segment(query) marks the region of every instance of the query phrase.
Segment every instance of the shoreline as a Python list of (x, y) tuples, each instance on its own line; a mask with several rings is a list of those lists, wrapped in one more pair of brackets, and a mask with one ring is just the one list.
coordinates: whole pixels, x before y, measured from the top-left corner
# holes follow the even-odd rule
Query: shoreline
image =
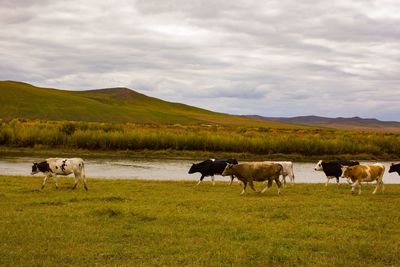
[(320, 160), (334, 160), (338, 159), (347, 160), (372, 161), (400, 161), (400, 155), (391, 155), (389, 154), (379, 157), (369, 154), (360, 154), (352, 155), (348, 154), (334, 155), (326, 155), (306, 156), (299, 154), (264, 154), (244, 153), (217, 151), (218, 152), (208, 151), (178, 150), (106, 150), (93, 150), (70, 148), (27, 147), (10, 147), (0, 146), (0, 155), (8, 157), (35, 156), (46, 158), (53, 157), (67, 157), (98, 158), (120, 158), (124, 159), (135, 158), (164, 159), (168, 159), (197, 160), (211, 158), (229, 158), (231, 157), (244, 160), (261, 161), (267, 160), (282, 161), (287, 160), (301, 162), (312, 162)]
[[(109, 177), (111, 178), (103, 177), (87, 176), (88, 183), (93, 182), (115, 181), (124, 182), (136, 182), (153, 183), (151, 182), (160, 183), (183, 184), (193, 184), (193, 188), (199, 188), (203, 187), (208, 188), (213, 188), (212, 181), (207, 177), (201, 184), (197, 186), (198, 181), (199, 181), (198, 177), (194, 177), (193, 180), (183, 179), (165, 179), (149, 178), (131, 177), (133, 178), (125, 177)], [(322, 179), (321, 178), (321, 182), (303, 182), (294, 182), (292, 185), (289, 181), (285, 185), (281, 184), (283, 189), (288, 188), (292, 188), (298, 186), (316, 185), (320, 185), (325, 188), (325, 184), (326, 180)], [(1, 174), (0, 172), (0, 178), (34, 179), (38, 179), (40, 185), (44, 176), (45, 175), (19, 175)], [(230, 182), (228, 177), (226, 177), (226, 180), (215, 179), (215, 185), (225, 185), (229, 188), (239, 186), (241, 189), (242, 185), (239, 184), (237, 178), (233, 181), (232, 185), (229, 185)], [(344, 186), (348, 186), (349, 190), (351, 187), (345, 180), (345, 178), (341, 178), (339, 185), (338, 185), (333, 181), (330, 182), (326, 188), (341, 188)], [(74, 178), (73, 175), (67, 176), (60, 175), (56, 177), (64, 181), (71, 180), (71, 184)], [(375, 182), (362, 182), (363, 185), (368, 187), (371, 186), (375, 186)], [(51, 177), (47, 182), (47, 187), (53, 187), (53, 181)], [(390, 183), (385, 182), (385, 186), (388, 185), (400, 185), (400, 180), (399, 183)], [(263, 182), (257, 182), (254, 184), (260, 187)], [(274, 182), (272, 187), (277, 186)], [(249, 190), (248, 193), (253, 191)]]

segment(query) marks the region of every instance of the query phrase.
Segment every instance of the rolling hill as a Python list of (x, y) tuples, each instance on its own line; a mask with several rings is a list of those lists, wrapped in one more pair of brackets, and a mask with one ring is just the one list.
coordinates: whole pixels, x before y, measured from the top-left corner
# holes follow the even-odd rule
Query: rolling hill
[(299, 127), (287, 123), (267, 121), (238, 116), (234, 116), (210, 111), (183, 104), (164, 101), (156, 98), (150, 97), (127, 88), (115, 88), (81, 91), (74, 91), (37, 87), (26, 83), (11, 81), (0, 81), (0, 118), (5, 119), (19, 118), (24, 119), (64, 120), (77, 121), (110, 122), (125, 123), (123, 122), (164, 124), (202, 124), (213, 125), (218, 124), (269, 127), (290, 128)]
[(310, 126), (325, 127), (342, 129), (361, 130), (370, 130), (383, 131), (400, 132), (400, 122), (392, 121), (381, 121), (376, 119), (370, 118), (362, 118), (358, 117), (344, 118), (342, 117), (332, 118), (316, 116), (311, 115), (311, 116), (285, 117), (264, 117), (256, 115), (251, 115), (248, 117), (259, 119), (263, 119), (269, 121), (283, 122), (287, 123), (307, 125)]

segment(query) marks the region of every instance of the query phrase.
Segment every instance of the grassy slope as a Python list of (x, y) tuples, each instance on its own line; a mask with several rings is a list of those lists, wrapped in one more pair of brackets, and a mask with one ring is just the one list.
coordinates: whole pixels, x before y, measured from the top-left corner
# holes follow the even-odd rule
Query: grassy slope
[(61, 190), (54, 190), (51, 181), (44, 191), (38, 191), (42, 180), (38, 177), (0, 177), (0, 240), (0, 265), (11, 266), (20, 265), (29, 266), (80, 265), (179, 266), (183, 265), (232, 266), (393, 266), (399, 265), (400, 251), (400, 230), (397, 223), (400, 219), (400, 185), (387, 185), (385, 194), (371, 195), (372, 186), (365, 186), (362, 196), (352, 196), (348, 186), (330, 186), (326, 188), (321, 184), (298, 184), (284, 189), (282, 196), (277, 196), (275, 186), (265, 195), (250, 193), (244, 197), (239, 195), (240, 189), (236, 184), (230, 187), (225, 183), (218, 183), (214, 188), (207, 182), (196, 188), (193, 182), (167, 182), (124, 180), (89, 180), (89, 191), (85, 192), (80, 186), (76, 191), (71, 191), (72, 179), (60, 179)]
[(265, 121), (233, 116), (217, 113), (194, 107), (182, 104), (168, 102), (147, 96), (125, 88), (119, 88), (83, 91), (70, 91), (36, 87), (28, 84), (18, 82), (6, 81), (0, 81), (0, 118), (12, 119), (15, 118), (82, 121), (119, 122), (150, 123), (211, 124), (227, 124), (232, 125), (295, 128), (300, 126), (285, 123)]

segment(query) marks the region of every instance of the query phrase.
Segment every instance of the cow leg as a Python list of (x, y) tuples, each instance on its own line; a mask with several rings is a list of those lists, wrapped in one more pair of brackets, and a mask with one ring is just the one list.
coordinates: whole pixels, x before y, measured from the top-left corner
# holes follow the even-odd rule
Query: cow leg
[(241, 193), (242, 196), (245, 192), (247, 186), (247, 182), (245, 180), (243, 183), (243, 189)]
[(214, 175), (211, 175), (212, 184), (214, 187), (215, 184)]
[(338, 185), (340, 185), (339, 181), (339, 177), (336, 177), (337, 186)]
[(79, 180), (77, 176), (75, 176), (75, 179), (74, 184), (72, 188), (73, 190), (76, 189), (77, 183), (78, 185)]
[(45, 186), (46, 182), (48, 178), (48, 175), (46, 174), (43, 181), (41, 189), (43, 189)]
[(359, 182), (357, 179), (351, 186), (352, 186), (351, 192), (352, 192), (353, 195), (354, 193), (355, 188)]
[(86, 176), (84, 174), (83, 177), (83, 181), (85, 190), (88, 191), (87, 182)]
[(286, 186), (286, 175), (282, 175), (282, 181), (284, 186)]
[(377, 182), (375, 186), (375, 188), (373, 192), (371, 193), (374, 194), (375, 194), (378, 189), (379, 185), (379, 182)]
[(377, 191), (380, 185), (380, 183), (378, 179), (375, 186), (375, 188), (372, 194), (375, 194)]
[(58, 189), (58, 180), (56, 175), (53, 175), (53, 177), (55, 184), (55, 188)]
[(205, 176), (203, 174), (196, 185), (197, 186), (201, 183)]
[(282, 184), (281, 183), (279, 180), (279, 177), (275, 178), (275, 181), (277, 185), (278, 189), (278, 196), (280, 193), (280, 189)]
[(229, 183), (230, 187), (234, 179), (234, 176), (232, 174), (231, 176), (230, 185)]
[(249, 184), (252, 190), (255, 191), (257, 190), (254, 188), (254, 184), (253, 181), (250, 181)]
[(265, 193), (272, 185), (272, 181), (274, 181), (272, 179), (268, 179), (266, 187), (261, 191), (261, 193)]
[(329, 180), (331, 178), (327, 177), (327, 180), (325, 184), (326, 188), (328, 186)]

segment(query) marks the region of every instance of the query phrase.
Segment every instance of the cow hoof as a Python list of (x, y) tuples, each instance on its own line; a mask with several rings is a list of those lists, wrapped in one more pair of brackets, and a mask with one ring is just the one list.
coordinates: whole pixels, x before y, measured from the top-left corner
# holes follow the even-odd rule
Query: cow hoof
[(84, 187), (87, 192), (88, 190), (88, 188), (86, 186)]

